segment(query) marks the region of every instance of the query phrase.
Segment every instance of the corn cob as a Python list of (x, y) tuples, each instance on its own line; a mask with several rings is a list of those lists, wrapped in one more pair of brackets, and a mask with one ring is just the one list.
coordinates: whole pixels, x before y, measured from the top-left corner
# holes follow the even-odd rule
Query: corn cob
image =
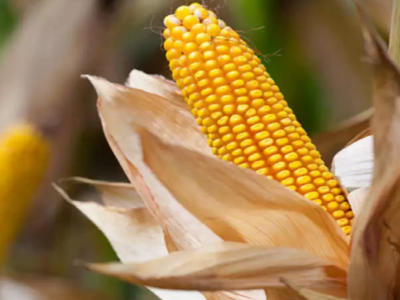
[(0, 137), (0, 219), (2, 223), (0, 227), (0, 264), (4, 261), (6, 255), (9, 247), (23, 222), (25, 216), (28, 210), (30, 201), (36, 192), (46, 168), (49, 156), (49, 146), (43, 137), (34, 128), (29, 125), (23, 124), (18, 124), (5, 131)]
[(353, 215), (348, 202), (338, 182), (324, 164), (319, 153), (289, 107), (278, 87), (267, 72), (261, 61), (235, 31), (229, 27), (212, 12), (195, 2), (189, 6), (180, 6), (173, 15), (165, 17), (164, 46), (172, 75), (202, 131), (207, 137), (213, 153), (222, 159), (255, 171), (277, 181), (320, 205), (334, 217), (346, 234), (350, 234)]

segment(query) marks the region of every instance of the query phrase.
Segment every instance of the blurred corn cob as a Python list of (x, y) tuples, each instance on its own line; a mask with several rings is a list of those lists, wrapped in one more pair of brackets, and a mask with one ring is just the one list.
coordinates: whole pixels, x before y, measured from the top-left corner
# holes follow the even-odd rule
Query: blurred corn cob
[(44, 138), (35, 128), (28, 124), (18, 124), (11, 127), (0, 135), (0, 219), (2, 223), (0, 227), (0, 264), (4, 261), (6, 255), (9, 247), (23, 222), (30, 205), (30, 200), (35, 196), (44, 174), (49, 158), (49, 146), (47, 142)]
[(229, 27), (213, 13), (197, 3), (187, 6), (180, 6), (173, 15), (167, 16), (164, 21), (166, 28), (164, 32), (166, 54), (173, 77), (185, 98), (203, 133), (207, 135), (208, 141), (214, 154), (224, 160), (232, 162), (244, 168), (248, 168), (279, 182), (318, 204), (331, 213), (346, 234), (350, 234), (353, 213), (338, 182), (324, 164), (319, 153), (287, 104), (279, 88), (267, 72), (261, 61), (235, 31)]

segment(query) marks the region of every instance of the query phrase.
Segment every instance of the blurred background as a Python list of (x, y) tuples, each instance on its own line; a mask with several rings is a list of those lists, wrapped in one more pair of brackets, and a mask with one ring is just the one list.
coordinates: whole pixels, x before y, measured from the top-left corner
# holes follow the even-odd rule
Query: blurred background
[[(171, 78), (162, 44), (163, 17), (188, 1), (167, 0), (0, 0), (0, 133), (19, 119), (23, 119), (35, 124), (44, 133), (51, 143), (52, 158), (48, 173), (23, 225), (23, 229), (14, 243), (4, 266), (4, 283), (10, 278), (32, 291), (40, 290), (44, 299), (153, 299), (150, 293), (114, 280), (88, 272), (74, 265), (75, 260), (92, 261), (105, 261), (116, 260), (116, 256), (103, 236), (83, 215), (60, 199), (49, 183), (61, 178), (73, 175), (105, 180), (127, 181), (103, 136), (95, 107), (96, 97), (93, 89), (87, 81), (80, 78), (80, 74), (91, 74), (104, 77), (113, 82), (124, 83), (130, 71), (135, 68), (151, 74), (160, 74)], [(325, 136), (319, 134), (370, 108), (371, 71), (363, 55), (363, 46), (358, 16), (352, 0), (209, 0), (202, 2), (246, 38), (263, 59), (268, 71), (279, 85), (291, 107), (307, 131), (316, 137), (323, 148)], [(385, 39), (389, 36), (391, 0), (362, 0), (361, 3)], [(91, 191), (77, 190), (71, 192), (81, 197), (89, 196)], [(6, 226), (7, 220), (0, 219), (0, 226)], [(326, 161), (330, 161), (331, 155), (327, 149)]]

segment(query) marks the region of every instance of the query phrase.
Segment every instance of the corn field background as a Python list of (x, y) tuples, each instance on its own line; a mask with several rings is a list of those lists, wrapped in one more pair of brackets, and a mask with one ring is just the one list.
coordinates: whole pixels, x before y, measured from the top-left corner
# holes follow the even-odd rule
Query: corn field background
[[(163, 17), (187, 1), (169, 0), (0, 0), (0, 133), (14, 116), (23, 111), (29, 120), (39, 125), (51, 143), (51, 164), (18, 235), (13, 242), (3, 269), (3, 283), (8, 278), (25, 284), (34, 290), (42, 290), (51, 299), (153, 299), (150, 293), (112, 279), (89, 272), (77, 266), (76, 261), (109, 261), (117, 259), (107, 240), (90, 222), (63, 200), (52, 188), (51, 183), (73, 175), (105, 180), (127, 181), (104, 138), (96, 110), (96, 95), (87, 81), (79, 77), (83, 74), (93, 74), (123, 84), (132, 69), (138, 69), (150, 74), (159, 74), (171, 78), (162, 44)], [(206, 0), (202, 3), (212, 9), (233, 28), (237, 30), (262, 58), (268, 71), (275, 79), (304, 128), (322, 144), (328, 138), (320, 134), (370, 108), (371, 75), (364, 54), (359, 18), (352, 0)], [(392, 3), (388, 0), (359, 0), (386, 41), (389, 36)], [(70, 191), (81, 198), (90, 197), (95, 192), (84, 188)], [(18, 187), (9, 198), (0, 201), (13, 201), (12, 197), (19, 194)], [(0, 220), (0, 226), (8, 226), (7, 216)], [(17, 186), (23, 187), (26, 183), (19, 182)]]

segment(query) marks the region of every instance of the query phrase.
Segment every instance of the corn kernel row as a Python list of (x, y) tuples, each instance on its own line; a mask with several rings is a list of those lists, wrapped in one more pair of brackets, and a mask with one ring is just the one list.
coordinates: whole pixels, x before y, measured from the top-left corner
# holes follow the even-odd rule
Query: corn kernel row
[(165, 41), (164, 46), (172, 75), (186, 100), (203, 133), (207, 135), (208, 142), (214, 154), (222, 159), (253, 170), (279, 182), (318, 204), (331, 213), (346, 233), (350, 233), (353, 214), (338, 182), (324, 164), (319, 153), (289, 107), (278, 87), (267, 72), (261, 61), (235, 31), (230, 28), (222, 21), (217, 19), (216, 15), (199, 4), (195, 3), (189, 6), (180, 6), (173, 15), (167, 16), (164, 21), (166, 28), (164, 32)]

